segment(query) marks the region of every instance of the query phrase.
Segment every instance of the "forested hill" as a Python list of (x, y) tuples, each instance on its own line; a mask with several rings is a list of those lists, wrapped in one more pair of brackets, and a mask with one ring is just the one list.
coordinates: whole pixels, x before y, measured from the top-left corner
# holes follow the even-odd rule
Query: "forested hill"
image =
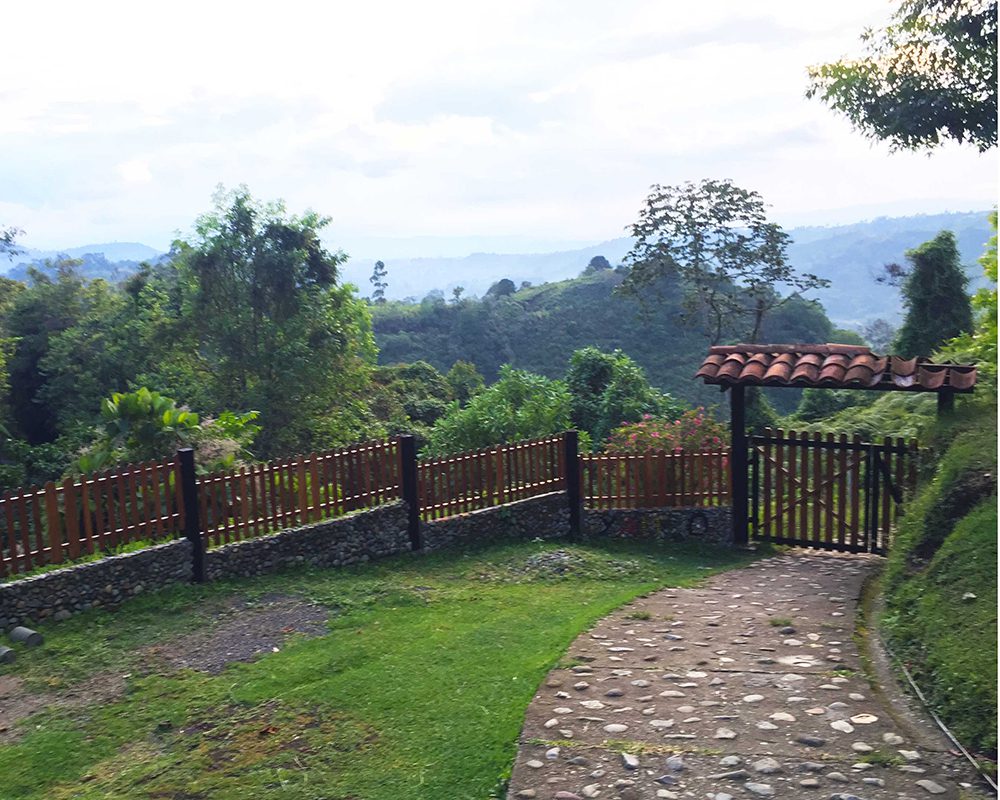
[[(830, 287), (816, 293), (831, 319), (839, 325), (852, 327), (879, 317), (898, 322), (901, 318), (898, 290), (875, 283), (874, 274), (886, 263), (903, 261), (905, 252), (931, 239), (944, 229), (954, 231), (962, 259), (975, 283), (982, 273), (976, 262), (991, 234), (986, 211), (884, 218), (842, 226), (789, 228), (792, 242), (788, 249), (789, 261), (797, 271), (814, 273), (831, 281)], [(418, 300), (435, 288), (449, 294), (454, 287), (463, 286), (468, 294), (482, 295), (493, 282), (505, 276), (517, 284), (564, 280), (578, 275), (595, 255), (603, 255), (613, 266), (619, 263), (631, 247), (631, 239), (619, 238), (583, 249), (549, 253), (520, 255), (477, 253), (461, 258), (387, 259), (388, 279), (387, 297), (398, 300), (410, 295)], [(343, 269), (344, 278), (360, 287), (362, 294), (368, 294), (372, 260), (350, 260)]]
[[(682, 322), (681, 289), (675, 284), (662, 284), (659, 296), (650, 296), (645, 315), (638, 301), (620, 296), (612, 291), (624, 278), (613, 270), (604, 270), (573, 279), (520, 290), (508, 295), (446, 304), (442, 299), (429, 299), (419, 304), (390, 303), (372, 307), (374, 328), (382, 364), (424, 360), (445, 371), (457, 360), (472, 361), (489, 382), (495, 379), (500, 366), (506, 363), (551, 377), (562, 377), (572, 351), (591, 345), (608, 351), (619, 348), (644, 367), (652, 384), (690, 402), (720, 403), (719, 393), (691, 379), (710, 343), (697, 327)], [(820, 307), (795, 299), (778, 308), (764, 328), (765, 341), (828, 342), (833, 334), (832, 326)]]
[[(880, 317), (896, 323), (902, 319), (898, 290), (875, 283), (874, 274), (886, 263), (903, 261), (905, 251), (933, 238), (943, 229), (954, 231), (961, 256), (976, 287), (982, 276), (976, 261), (991, 234), (986, 211), (884, 218), (846, 225), (790, 228), (792, 242), (788, 249), (789, 261), (797, 271), (814, 273), (831, 281), (831, 286), (816, 293), (830, 318), (843, 327), (854, 327)], [(413, 298), (418, 301), (436, 288), (448, 295), (457, 286), (464, 287), (466, 295), (481, 295), (497, 280), (506, 276), (519, 285), (525, 281), (537, 284), (577, 277), (594, 256), (603, 256), (616, 266), (631, 247), (631, 239), (619, 238), (584, 248), (554, 252), (518, 254), (476, 253), (463, 257), (384, 259), (388, 270), (386, 296), (391, 299)], [(134, 272), (140, 260), (156, 262), (164, 256), (142, 244), (109, 243), (59, 251), (28, 251), (9, 262), (0, 260), (0, 272), (7, 270), (11, 278), (23, 280), (28, 266), (62, 254), (84, 259), (80, 271), (85, 277), (119, 280)], [(352, 259), (340, 267), (343, 280), (357, 285), (363, 297), (371, 293), (369, 279), (375, 262), (371, 259)]]

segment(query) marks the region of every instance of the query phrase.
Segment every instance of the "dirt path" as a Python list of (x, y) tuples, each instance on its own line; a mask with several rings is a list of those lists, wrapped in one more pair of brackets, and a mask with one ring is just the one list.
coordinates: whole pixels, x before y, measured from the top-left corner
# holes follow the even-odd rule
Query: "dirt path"
[(980, 795), (979, 785), (964, 761), (948, 751), (948, 742), (936, 729), (902, 711), (903, 700), (868, 685), (853, 634), (864, 579), (880, 562), (870, 557), (794, 552), (717, 576), (698, 589), (665, 589), (622, 608), (576, 639), (565, 660), (576, 667), (552, 670), (529, 706), (509, 792), (509, 798), (630, 800), (696, 798), (715, 800), (762, 797), (844, 800), (899, 800), (935, 797), (948, 800)]

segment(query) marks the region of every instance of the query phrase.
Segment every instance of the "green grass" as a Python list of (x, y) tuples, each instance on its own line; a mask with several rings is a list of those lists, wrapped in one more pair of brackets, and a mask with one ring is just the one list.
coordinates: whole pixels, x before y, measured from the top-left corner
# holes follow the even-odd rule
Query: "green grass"
[[(115, 702), (81, 709), (51, 709), (25, 721), (21, 740), (0, 748), (0, 798), (265, 798), (483, 798), (502, 791), (526, 706), (542, 678), (579, 632), (618, 606), (657, 587), (690, 585), (718, 570), (746, 563), (750, 556), (729, 551), (617, 544), (600, 547), (530, 543), (393, 560), (340, 571), (296, 571), (266, 578), (201, 587), (179, 587), (131, 601), (117, 612), (89, 612), (64, 623), (41, 626), (48, 641), (39, 650), (21, 651), (18, 663), (2, 670), (22, 677), (35, 689), (71, 685), (100, 673), (128, 674), (126, 694)], [(144, 647), (211, 620), (226, 601), (276, 592), (297, 593), (328, 607), (333, 615), (327, 636), (299, 638), (252, 664), (233, 664), (216, 677), (191, 671), (161, 672), (141, 653)], [(530, 556), (558, 547), (572, 552), (574, 567), (563, 576), (531, 569)]]
[(997, 524), (995, 407), (980, 408), (980, 415), (954, 421), (935, 433), (939, 439), (947, 432), (951, 442), (934, 469), (933, 477), (908, 508), (890, 552), (884, 579), (887, 612), (882, 622), (892, 648), (907, 665), (933, 708), (967, 747), (994, 760), (997, 750)]
[(792, 626), (793, 620), (789, 618), (783, 617), (775, 617), (770, 619), (769, 620), (769, 625), (773, 627), (787, 627)]

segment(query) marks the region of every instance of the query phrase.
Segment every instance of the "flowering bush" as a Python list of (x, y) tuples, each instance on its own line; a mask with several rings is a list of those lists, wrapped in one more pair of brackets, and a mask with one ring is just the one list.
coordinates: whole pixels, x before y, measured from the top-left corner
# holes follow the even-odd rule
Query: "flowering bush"
[(608, 452), (639, 453), (663, 450), (669, 451), (682, 450), (691, 452), (728, 447), (730, 434), (725, 426), (706, 414), (703, 406), (685, 412), (677, 419), (658, 417), (646, 414), (641, 421), (634, 423), (624, 423), (612, 431), (606, 446)]

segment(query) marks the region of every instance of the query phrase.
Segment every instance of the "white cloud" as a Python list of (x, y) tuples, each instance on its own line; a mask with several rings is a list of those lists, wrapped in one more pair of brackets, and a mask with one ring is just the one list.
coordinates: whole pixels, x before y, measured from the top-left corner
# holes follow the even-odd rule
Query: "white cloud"
[(153, 178), (148, 162), (142, 159), (137, 158), (122, 162), (115, 167), (116, 171), (126, 184), (146, 184), (152, 182)]
[(823, 6), (786, 0), (702, 3), (696, 6), (637, 0), (616, 3), (527, 0), (490, 4), (460, 2), (274, 3), (181, 1), (163, 7), (121, 2), (16, 4), (4, 12), (11, 35), (0, 52), (0, 150), (0, 223), (23, 226), (30, 244), (65, 246), (98, 239), (139, 239), (162, 247), (206, 208), (214, 185), (245, 183), (261, 198), (284, 197), (293, 211), (309, 206), (334, 218), (334, 236), (510, 236), (596, 240), (617, 235), (634, 217), (650, 183), (727, 176), (762, 192), (780, 220), (822, 222), (845, 207), (901, 211), (986, 207), (996, 200), (996, 156), (950, 146), (933, 155), (895, 154), (862, 138), (824, 106), (804, 98), (805, 66), (857, 51), (860, 30), (886, 20), (892, 5), (853, 0)]

